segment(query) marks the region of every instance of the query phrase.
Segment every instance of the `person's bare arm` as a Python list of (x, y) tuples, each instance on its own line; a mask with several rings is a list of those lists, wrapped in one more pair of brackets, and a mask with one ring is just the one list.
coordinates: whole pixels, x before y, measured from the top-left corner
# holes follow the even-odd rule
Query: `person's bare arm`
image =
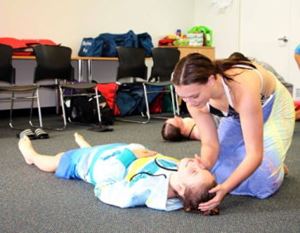
[(215, 163), (218, 157), (219, 151), (219, 143), (218, 139), (216, 126), (212, 116), (211, 115), (211, 114), (202, 110), (188, 105), (188, 109), (197, 126), (197, 129), (199, 133), (201, 144), (201, 148), (199, 156), (200, 156), (201, 161), (205, 166), (207, 169), (211, 169)]
[(263, 116), (261, 104), (260, 99), (260, 89), (261, 83), (259, 78), (256, 73), (252, 71), (253, 72), (247, 72), (247, 76), (239, 78), (239, 83), (234, 84), (235, 93), (238, 93), (238, 98), (236, 98), (236, 107), (239, 112), (244, 141), (245, 143), (246, 154), (245, 158), (237, 168), (231, 175), (224, 183), (224, 185), (229, 193), (230, 191), (247, 178), (255, 171), (262, 161), (263, 155)]
[(254, 72), (251, 72), (234, 84), (232, 88), (236, 94), (235, 108), (238, 110), (240, 117), (242, 131), (245, 144), (246, 154), (244, 159), (232, 173), (226, 181), (209, 191), (216, 194), (216, 196), (208, 202), (200, 204), (199, 208), (203, 211), (211, 209), (219, 205), (227, 193), (234, 189), (238, 185), (250, 176), (258, 167), (261, 164), (263, 156), (263, 118), (262, 109), (260, 101), (260, 82), (257, 76)]

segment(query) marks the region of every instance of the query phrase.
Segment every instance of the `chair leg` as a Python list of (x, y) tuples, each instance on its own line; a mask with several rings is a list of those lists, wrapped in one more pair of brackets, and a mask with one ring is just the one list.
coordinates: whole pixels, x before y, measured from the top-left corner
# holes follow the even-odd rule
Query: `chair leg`
[[(166, 91), (165, 89), (164, 93), (169, 93), (171, 98), (172, 106), (172, 112), (173, 116), (180, 115), (179, 111), (179, 107), (178, 103), (177, 96), (174, 90), (174, 86), (173, 85), (169, 85), (168, 88), (170, 88)], [(167, 117), (169, 116), (152, 116), (152, 118), (159, 119), (163, 119), (165, 120), (169, 118), (171, 116)], [(150, 117), (150, 110), (149, 112), (149, 119)]]
[(34, 99), (34, 91), (32, 94), (31, 102), (30, 115), (29, 122), (32, 127), (34, 127), (33, 123), (32, 122), (33, 109)]
[(170, 85), (170, 92), (172, 104), (173, 115), (175, 116), (176, 115), (175, 100), (174, 96), (173, 87), (174, 86)]
[[(35, 97), (36, 99), (37, 98), (38, 113), (39, 117), (39, 127), (41, 127), (42, 129), (43, 125), (41, 111), (39, 100), (38, 90), (36, 90), (36, 97), (34, 95), (34, 90), (32, 96), (33, 97), (20, 97), (23, 99), (32, 99), (30, 113), (29, 118), (29, 122), (30, 126), (35, 127), (32, 122), (33, 102)], [(15, 129), (17, 129), (18, 128), (14, 127), (13, 121), (13, 117), (14, 103), (15, 99), (19, 98), (17, 97), (15, 97), (15, 93), (16, 92), (12, 91), (11, 99), (10, 114), (9, 124), (10, 128)]]
[(178, 97), (176, 93), (175, 92), (175, 97), (176, 107), (176, 111), (178, 117), (180, 114), (180, 110), (178, 101)]
[[(56, 114), (59, 114), (59, 109), (60, 99), (60, 95), (59, 90), (57, 87), (55, 91), (56, 99)], [(55, 79), (55, 85), (58, 85), (59, 83), (58, 79)]]
[(39, 125), (40, 128), (43, 128), (43, 125), (42, 116), (40, 102), (39, 95), (39, 91), (37, 88), (33, 93), (31, 99), (32, 101), (31, 102), (30, 115), (29, 120), (29, 124), (33, 127), (37, 127), (33, 124), (32, 119), (33, 115), (33, 111), (34, 99), (36, 99), (38, 111)]
[(170, 92), (172, 103), (173, 114), (174, 116), (179, 115), (179, 108), (177, 98), (176, 92), (174, 95), (174, 89), (173, 85), (170, 85)]
[(59, 91), (58, 89), (59, 93), (60, 99), (62, 111), (63, 116), (63, 120), (64, 124), (63, 128), (58, 128), (58, 130), (61, 130), (66, 128), (67, 124), (67, 120), (65, 108), (64, 104), (64, 100), (63, 91), (61, 87), (59, 85)]
[(39, 95), (39, 91), (37, 88), (36, 92), (37, 106), (38, 110), (39, 124), (42, 129), (43, 127), (43, 125), (42, 116), (40, 102)]
[[(119, 121), (126, 122), (138, 123), (145, 124), (149, 122), (151, 117), (150, 115), (150, 111), (148, 99), (147, 89), (145, 84), (144, 83), (142, 84), (143, 88), (143, 92), (146, 108), (146, 115), (147, 119), (144, 121), (133, 120), (127, 119), (122, 119), (118, 118)], [(143, 118), (144, 117), (145, 117), (143, 113), (141, 113)]]
[(151, 117), (150, 115), (150, 111), (148, 99), (147, 88), (145, 84), (143, 84), (144, 96), (146, 108), (146, 112), (147, 120), (144, 122), (142, 123), (147, 123), (149, 122)]
[[(65, 111), (64, 104), (61, 104), (62, 108), (63, 116), (64, 123), (62, 128), (56, 128), (48, 127), (44, 127), (42, 116), (39, 94), (39, 89), (37, 89), (33, 94), (31, 98), (32, 99), (30, 113), (30, 117), (29, 122), (32, 127), (37, 127), (37, 126), (33, 124), (32, 119), (33, 115), (33, 111), (34, 99), (36, 99), (38, 111), (39, 125), (40, 128), (45, 128), (53, 130), (61, 130), (65, 129), (67, 124), (66, 120), (66, 116)], [(61, 96), (62, 92), (61, 88), (58, 88), (56, 92), (60, 101), (63, 101), (63, 96)], [(58, 100), (57, 103), (59, 102)]]
[(10, 128), (14, 128), (13, 123), (13, 108), (14, 104), (15, 94), (16, 93), (12, 92), (11, 101), (10, 113), (10, 117), (9, 124)]
[(96, 101), (97, 107), (96, 105), (97, 109), (97, 112), (99, 124), (100, 126), (102, 123), (101, 114), (100, 107), (99, 98), (99, 94), (97, 88), (95, 88), (95, 93)]

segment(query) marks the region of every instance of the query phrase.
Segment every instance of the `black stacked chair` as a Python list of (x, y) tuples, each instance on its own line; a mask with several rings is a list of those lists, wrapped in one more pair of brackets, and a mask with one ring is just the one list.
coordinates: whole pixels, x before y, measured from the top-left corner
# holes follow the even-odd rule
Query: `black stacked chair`
[(38, 86), (34, 84), (24, 85), (16, 85), (15, 74), (16, 74), (15, 69), (12, 65), (12, 59), (13, 51), (12, 47), (8, 46), (9, 45), (0, 44), (0, 82), (2, 83), (0, 87), (0, 92), (7, 93), (11, 93), (11, 96), (7, 97), (0, 98), (1, 101), (9, 102), (11, 103), (10, 110), (10, 116), (9, 125), (11, 128), (15, 128), (13, 124), (13, 118), (14, 102), (17, 101), (32, 100), (32, 104), (29, 122), (31, 126), (33, 125), (32, 120), (32, 112), (34, 100), (36, 100), (38, 110), (39, 122), (39, 127), (43, 127), (41, 111), (39, 99)]
[[(101, 126), (101, 115), (99, 103), (99, 97), (97, 89), (95, 83), (79, 83), (74, 80), (74, 69), (71, 64), (71, 58), (72, 52), (71, 48), (63, 46), (38, 45), (34, 47), (34, 52), (36, 57), (37, 65), (35, 69), (34, 76), (34, 83), (40, 83), (43, 81), (50, 80), (50, 84), (40, 84), (38, 88), (48, 88), (57, 89), (59, 98), (58, 105), (60, 101), (62, 111), (63, 121), (63, 127), (57, 128), (55, 129), (59, 130), (64, 129), (67, 125), (67, 119), (66, 112), (64, 104), (64, 100), (66, 97), (70, 98), (76, 96), (95, 96), (96, 100), (98, 118), (99, 122), (99, 126)], [(68, 94), (66, 94), (66, 89), (69, 89)]]
[[(180, 51), (176, 48), (157, 47), (152, 49), (153, 64), (150, 76), (146, 86), (156, 86), (164, 88), (157, 92), (168, 93), (171, 95), (173, 115), (175, 116), (176, 114), (179, 115), (179, 110), (177, 98), (172, 84), (170, 80), (174, 69), (180, 57)], [(153, 93), (158, 91), (147, 90), (147, 94)]]
[(147, 67), (145, 64), (145, 59), (146, 57), (144, 49), (140, 48), (117, 47), (118, 56), (119, 60), (119, 64), (117, 72), (117, 76), (116, 81), (122, 86), (139, 85), (142, 87), (143, 93), (144, 103), (142, 100), (141, 104), (140, 109), (142, 109), (141, 114), (144, 119), (140, 121), (136, 120), (125, 119), (123, 118), (119, 120), (140, 123), (148, 123), (150, 119), (150, 114), (146, 88), (145, 84), (147, 80)]

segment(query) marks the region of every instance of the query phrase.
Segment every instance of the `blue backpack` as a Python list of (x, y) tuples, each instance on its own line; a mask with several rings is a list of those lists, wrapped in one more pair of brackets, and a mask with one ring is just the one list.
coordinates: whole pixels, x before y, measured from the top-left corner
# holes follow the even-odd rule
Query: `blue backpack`
[(104, 33), (99, 35), (98, 38), (102, 40), (103, 41), (103, 45), (102, 56), (105, 57), (114, 57), (118, 56), (116, 47), (131, 47), (136, 48), (138, 45), (137, 37), (135, 33), (131, 30), (126, 33), (122, 34), (118, 34)]
[(137, 35), (131, 30), (126, 33), (120, 34), (103, 33), (95, 38), (83, 38), (80, 49), (78, 55), (81, 56), (92, 56), (113, 57), (117, 57), (117, 52), (116, 48), (121, 47), (144, 48), (145, 50), (146, 56), (151, 56), (151, 52), (153, 45), (151, 36), (147, 33), (142, 33)]
[(89, 56), (91, 57), (96, 56), (100, 56), (102, 55), (103, 41), (100, 40), (96, 38), (83, 38), (80, 49), (78, 55), (81, 56)]
[(139, 48), (143, 48), (145, 51), (146, 56), (152, 56), (152, 48), (154, 47), (153, 45), (151, 36), (146, 32), (144, 33), (142, 33), (137, 35), (138, 45)]

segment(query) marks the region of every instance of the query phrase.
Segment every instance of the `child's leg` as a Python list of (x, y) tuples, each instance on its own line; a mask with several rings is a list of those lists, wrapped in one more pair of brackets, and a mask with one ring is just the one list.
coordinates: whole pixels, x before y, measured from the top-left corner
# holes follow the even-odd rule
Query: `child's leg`
[(19, 140), (18, 146), (27, 164), (33, 164), (39, 168), (41, 170), (47, 172), (55, 172), (58, 165), (61, 157), (63, 153), (60, 153), (54, 156), (48, 155), (44, 155), (40, 154), (34, 149), (30, 140), (26, 135)]
[(76, 132), (74, 135), (75, 139), (75, 141), (79, 146), (81, 148), (91, 147), (91, 145), (85, 140), (83, 136)]

